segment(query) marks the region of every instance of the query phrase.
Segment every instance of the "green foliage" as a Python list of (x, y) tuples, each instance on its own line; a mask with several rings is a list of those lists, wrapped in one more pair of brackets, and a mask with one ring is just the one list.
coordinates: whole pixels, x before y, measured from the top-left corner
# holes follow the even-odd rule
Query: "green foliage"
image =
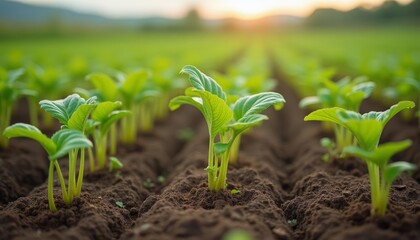
[(366, 150), (357, 146), (352, 146), (346, 147), (344, 151), (347, 153), (361, 158), (367, 162), (368, 166), (371, 183), (372, 210), (371, 211), (372, 215), (376, 215), (380, 216), (385, 214), (387, 208), (391, 186), (393, 181), (404, 171), (412, 171), (416, 169), (416, 165), (406, 162), (396, 162), (389, 164), (388, 163), (392, 156), (399, 152), (404, 150), (411, 145), (411, 140), (405, 140), (405, 141), (382, 144), (371, 150)]
[(74, 192), (72, 186), (68, 185), (67, 187), (61, 172), (57, 159), (66, 155), (71, 155), (72, 151), (79, 149), (90, 148), (92, 144), (81, 131), (73, 129), (62, 129), (57, 132), (50, 138), (43, 134), (42, 134), (40, 130), (34, 126), (22, 123), (17, 123), (5, 129), (3, 135), (8, 138), (21, 137), (31, 138), (41, 144), (48, 154), (50, 162), (48, 181), (48, 195), (49, 207), (52, 212), (56, 212), (56, 208), (53, 193), (53, 184), (54, 170), (58, 171), (57, 172), (62, 190), (62, 195), (63, 199), (66, 204), (71, 204), (73, 199)]
[[(208, 173), (208, 186), (211, 191), (219, 191), (226, 188), (226, 178), (231, 147), (238, 135), (250, 128), (259, 124), (268, 117), (259, 113), (271, 106), (275, 106), (278, 110), (282, 107), (285, 101), (281, 95), (273, 92), (269, 92), (257, 94), (240, 98), (233, 104), (232, 109), (227, 103), (227, 98), (226, 94), (216, 81), (203, 73), (193, 66), (185, 66), (180, 72), (189, 74), (189, 80), (192, 87), (187, 89), (184, 96), (180, 96), (173, 98), (170, 102), (169, 106), (171, 110), (175, 110), (184, 104), (192, 105), (202, 112), (207, 124), (209, 132), (209, 143), (208, 166), (206, 169)], [(219, 142), (215, 142), (218, 138)]]
[(95, 145), (96, 161), (98, 162), (95, 164), (92, 155), (90, 158), (90, 168), (92, 172), (96, 169), (103, 169), (105, 166), (105, 161), (107, 158), (106, 152), (108, 144), (108, 138), (112, 138), (109, 140), (112, 142), (116, 142), (115, 135), (113, 134), (109, 134), (111, 129), (115, 127), (115, 125), (119, 120), (123, 118), (131, 115), (131, 112), (126, 110), (116, 110), (122, 106), (122, 103), (117, 101), (113, 102), (109, 101), (105, 101), (98, 104), (96, 108), (92, 111), (91, 119), (89, 119), (89, 129), (88, 133), (92, 134)]
[(413, 108), (415, 106), (413, 102), (409, 101), (402, 101), (390, 107), (388, 110), (381, 112), (370, 112), (363, 114), (337, 107), (333, 108), (320, 109), (311, 113), (305, 117), (305, 121), (311, 120), (322, 121), (327, 121), (341, 126), (351, 132), (357, 141), (358, 146), (347, 146), (343, 149), (343, 153), (357, 156), (363, 159), (367, 162), (371, 186), (372, 215), (384, 215), (388, 201), (390, 188), (393, 180), (403, 171), (410, 170), (415, 167), (411, 164), (400, 162), (390, 165), (387, 164), (392, 155), (407, 148), (411, 145), (411, 141), (405, 141), (397, 143), (387, 143), (378, 146), (382, 132), (385, 126), (396, 114), (405, 109)]
[[(5, 128), (9, 126), (11, 117), (12, 109), (14, 104), (20, 97), (25, 95), (29, 96), (34, 94), (33, 92), (26, 89), (24, 85), (17, 80), (22, 77), (25, 72), (22, 68), (10, 71), (0, 68), (0, 132), (3, 132)], [(8, 144), (7, 138), (0, 136), (0, 148), (7, 148)]]

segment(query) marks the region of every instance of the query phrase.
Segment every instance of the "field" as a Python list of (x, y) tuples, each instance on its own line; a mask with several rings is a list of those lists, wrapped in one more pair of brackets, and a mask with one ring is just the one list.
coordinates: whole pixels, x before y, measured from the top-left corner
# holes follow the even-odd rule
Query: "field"
[[(106, 159), (105, 167), (93, 166), (87, 149), (84, 163), (85, 144), (75, 152), (69, 150), (57, 160), (36, 141), (26, 138), (11, 138), (8, 146), (0, 148), (0, 235), (2, 239), (215, 239), (234, 240), (265, 239), (420, 239), (420, 114), (420, 33), (417, 28), (385, 29), (297, 30), (269, 32), (130, 33), (26, 38), (22, 37), (6, 37), (0, 40), (0, 91), (17, 67), (25, 69), (11, 88), (31, 90), (28, 94), (24, 91), (1, 107), (12, 106), (10, 125), (0, 121), (1, 130), (14, 123), (32, 123), (49, 137), (62, 128), (71, 128), (70, 124), (50, 119), (38, 106), (40, 100), (59, 100), (75, 92), (86, 98), (96, 96), (98, 101), (122, 101), (114, 111), (131, 111), (114, 123), (115, 129), (105, 133), (104, 155), (117, 157), (124, 167), (108, 170), (112, 163)], [(400, 101), (413, 101), (415, 108), (408, 103), (385, 121), (379, 117), (360, 123), (351, 118), (337, 117), (349, 129), (350, 144), (341, 149), (339, 139), (340, 135), (331, 123), (304, 120), (313, 110), (339, 107), (356, 112), (385, 111)], [(208, 94), (220, 96), (220, 92), (204, 87), (200, 89), (188, 80), (189, 71), (178, 74), (185, 65), (193, 65), (218, 82), (226, 93), (226, 106), (233, 108), (234, 117), (222, 124), (223, 115), (214, 109), (204, 110)], [(237, 162), (226, 163), (227, 179), (219, 191), (210, 191), (209, 150), (216, 161), (222, 164), (215, 173), (223, 173), (224, 161), (233, 157), (229, 140), (242, 125), (231, 126), (233, 121), (253, 128), (242, 131)], [(373, 171), (382, 175), (389, 166), (402, 166), (389, 186), (389, 202), (383, 214), (372, 206)], [(234, 108), (236, 99), (261, 92), (280, 93), (285, 100), (284, 106), (276, 111), (272, 106), (283, 104), (279, 98), (269, 104), (261, 100), (264, 107), (240, 118)], [(63, 190), (59, 175), (51, 172), (53, 159), (58, 161), (67, 184), (71, 184), (81, 164), (85, 168), (81, 194), (68, 204), (62, 199)], [(121, 86), (132, 77), (143, 84), (141, 88), (134, 84), (121, 87), (122, 94), (107, 98), (110, 85), (105, 84), (105, 76), (95, 76), (106, 85), (96, 85), (93, 73), (104, 73)], [(101, 158), (99, 141), (83, 127), (83, 131), (92, 142), (96, 161)], [(170, 112), (168, 105), (171, 99), (183, 95), (187, 87), (182, 103), (187, 105)], [(368, 149), (362, 140), (368, 135), (381, 140)], [(48, 191), (52, 185), (57, 211), (52, 211)], [(187, 97), (201, 98), (202, 108), (188, 102)], [(304, 105), (300, 101), (310, 96), (318, 96), (317, 100)], [(241, 122), (250, 115), (259, 118), (258, 122)], [(367, 76), (354, 82), (356, 87), (343, 91), (358, 76)], [(356, 98), (346, 99), (356, 91), (364, 93)], [(113, 151), (112, 136), (119, 138), (117, 146)], [(390, 162), (405, 161), (404, 165), (387, 164), (388, 157)], [(328, 136), (333, 145), (320, 143)], [(377, 156), (386, 163), (376, 165)], [(130, 95), (129, 90), (134, 88), (138, 91)], [(346, 76), (351, 77), (335, 87)], [(389, 142), (401, 142), (390, 147)], [(379, 136), (373, 130), (378, 126)], [(224, 126), (216, 129), (217, 122)]]

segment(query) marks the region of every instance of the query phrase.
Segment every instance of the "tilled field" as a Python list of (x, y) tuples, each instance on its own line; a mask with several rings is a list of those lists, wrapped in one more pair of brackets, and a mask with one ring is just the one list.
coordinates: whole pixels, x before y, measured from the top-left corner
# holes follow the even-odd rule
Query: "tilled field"
[[(207, 190), (207, 174), (203, 169), (207, 166), (208, 134), (204, 120), (197, 109), (186, 107), (171, 113), (165, 121), (157, 124), (153, 133), (146, 135), (140, 134), (136, 145), (128, 147), (120, 146), (118, 156), (125, 166), (119, 173), (110, 173), (105, 171), (86, 174), (81, 197), (70, 207), (66, 207), (60, 198), (59, 185), (56, 181), (56, 196), (58, 212), (53, 214), (48, 209), (46, 177), (48, 169), (48, 161), (40, 146), (29, 140), (13, 139), (9, 150), (0, 154), (0, 239), (203, 239), (221, 239), (230, 229), (244, 229), (257, 239), (420, 239), (420, 171), (418, 170), (411, 176), (404, 175), (396, 180), (392, 188), (389, 208), (386, 217), (370, 218), (370, 189), (366, 165), (358, 159), (347, 159), (324, 163), (321, 159), (325, 151), (319, 144), (320, 137), (325, 136), (319, 123), (302, 121), (306, 113), (298, 108), (298, 98), (284, 80), (279, 70), (273, 61), (273, 75), (279, 82), (277, 89), (286, 99), (285, 107), (279, 113), (272, 110), (267, 111), (270, 120), (243, 137), (238, 163), (229, 167), (227, 191), (212, 193)], [(381, 141), (395, 141), (410, 138), (413, 142), (411, 148), (395, 157), (420, 165), (420, 132), (415, 123), (405, 123), (396, 118), (387, 126)], [(190, 141), (181, 140), (179, 136), (180, 130), (191, 128), (195, 134)], [(370, 101), (363, 105), (363, 111), (384, 109), (377, 103)], [(240, 194), (230, 194), (231, 188), (240, 190)], [(118, 206), (115, 202), (122, 202), (124, 206)]]

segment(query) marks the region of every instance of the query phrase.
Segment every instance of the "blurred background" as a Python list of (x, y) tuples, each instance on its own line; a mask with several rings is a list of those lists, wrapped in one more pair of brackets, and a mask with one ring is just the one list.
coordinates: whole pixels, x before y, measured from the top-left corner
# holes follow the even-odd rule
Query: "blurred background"
[(111, 31), (149, 32), (154, 31), (243, 31), (256, 30), (279, 31), (292, 28), (360, 27), (403, 26), (418, 26), (420, 21), (420, 1), (416, 0), (302, 0), (289, 1), (269, 0), (260, 1), (244, 0), (176, 0), (172, 1), (158, 0), (153, 1), (131, 0), (112, 1), (108, 0), (92, 0), (88, 1), (78, 0), (9, 0), (0, 2), (0, 28), (2, 36), (25, 34), (48, 34), (52, 35), (76, 33), (93, 33)]

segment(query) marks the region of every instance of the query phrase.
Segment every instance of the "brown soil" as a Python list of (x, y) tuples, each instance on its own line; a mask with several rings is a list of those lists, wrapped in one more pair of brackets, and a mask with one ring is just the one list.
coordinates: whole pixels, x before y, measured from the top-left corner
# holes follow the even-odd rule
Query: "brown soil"
[[(267, 110), (270, 120), (243, 137), (238, 163), (229, 167), (228, 190), (217, 193), (207, 191), (206, 171), (208, 135), (205, 123), (197, 110), (187, 107), (170, 114), (167, 120), (157, 124), (152, 134), (139, 134), (138, 141), (134, 146), (120, 146), (118, 156), (125, 166), (121, 171), (110, 173), (106, 171), (86, 173), (82, 196), (76, 200), (72, 206), (65, 206), (61, 200), (57, 181), (55, 195), (58, 213), (49, 213), (46, 195), (46, 182), (48, 161), (41, 147), (29, 140), (12, 140), (10, 149), (0, 152), (0, 239), (7, 239), (221, 239), (231, 229), (243, 229), (256, 239), (420, 239), (420, 200), (419, 169), (411, 177), (406, 175), (397, 179), (393, 185), (388, 213), (384, 217), (374, 218), (370, 216), (370, 194), (367, 171), (364, 163), (357, 159), (336, 160), (325, 164), (321, 159), (325, 151), (319, 144), (319, 138), (326, 135), (318, 123), (302, 121), (306, 113), (298, 108), (298, 98), (285, 82), (277, 68), (273, 68), (273, 73), (279, 80), (278, 91), (283, 94), (287, 101), (284, 109), (278, 112)], [(397, 119), (386, 128), (382, 141), (395, 141), (408, 138), (413, 140), (413, 147), (395, 157), (420, 165), (420, 133), (417, 126), (407, 124)], [(194, 129), (193, 140), (187, 142), (179, 138), (179, 131), (186, 128)], [(231, 189), (237, 189), (241, 193), (231, 194)], [(125, 206), (119, 207), (115, 202), (122, 202)], [(62, 170), (66, 172), (65, 161)]]

